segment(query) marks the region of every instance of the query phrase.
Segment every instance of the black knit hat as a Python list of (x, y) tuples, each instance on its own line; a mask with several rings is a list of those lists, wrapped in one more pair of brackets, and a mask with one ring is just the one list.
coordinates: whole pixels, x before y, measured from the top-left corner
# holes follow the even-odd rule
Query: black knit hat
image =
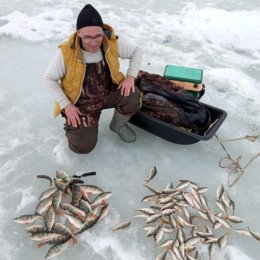
[(96, 26), (103, 27), (103, 22), (101, 17), (97, 10), (90, 4), (87, 4), (80, 12), (77, 19), (77, 23), (76, 26), (77, 30), (78, 30), (84, 27), (91, 26)]

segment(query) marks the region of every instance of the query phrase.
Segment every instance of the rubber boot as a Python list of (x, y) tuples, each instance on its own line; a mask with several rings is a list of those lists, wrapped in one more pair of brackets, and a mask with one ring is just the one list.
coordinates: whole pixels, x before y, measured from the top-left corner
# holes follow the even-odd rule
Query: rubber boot
[(134, 142), (136, 139), (136, 135), (134, 131), (127, 125), (127, 123), (131, 117), (131, 116), (120, 114), (115, 108), (114, 113), (114, 114), (110, 124), (110, 129), (118, 134), (122, 140), (128, 143)]

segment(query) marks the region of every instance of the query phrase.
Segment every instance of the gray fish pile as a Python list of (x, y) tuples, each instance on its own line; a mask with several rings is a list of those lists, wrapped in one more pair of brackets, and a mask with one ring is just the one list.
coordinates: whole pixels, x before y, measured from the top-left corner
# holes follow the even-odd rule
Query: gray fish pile
[(39, 198), (39, 202), (33, 214), (25, 215), (15, 218), (14, 221), (23, 224), (29, 224), (34, 223), (33, 225), (26, 228), (25, 230), (31, 234), (31, 239), (39, 242), (38, 247), (48, 244), (52, 245), (45, 256), (45, 259), (49, 259), (59, 254), (65, 249), (69, 242), (69, 241), (76, 242), (76, 236), (89, 229), (106, 216), (109, 210), (107, 199), (111, 196), (111, 192), (105, 192), (97, 186), (84, 184), (84, 181), (70, 176), (70, 175), (63, 171), (56, 171), (56, 177), (52, 180), (49, 176), (43, 175), (39, 175), (36, 177), (48, 179), (51, 186), (53, 182), (55, 186), (43, 191)]
[(190, 180), (181, 180), (176, 187), (171, 182), (161, 191), (146, 185), (155, 175), (157, 171), (154, 166), (145, 182), (144, 186), (150, 190), (152, 194), (144, 197), (141, 202), (149, 202), (151, 206), (137, 209), (138, 214), (134, 217), (146, 219), (146, 224), (143, 228), (147, 233), (147, 237), (153, 237), (157, 247), (163, 251), (157, 256), (156, 260), (163, 260), (167, 259), (178, 260), (191, 260), (198, 259), (199, 255), (198, 248), (198, 244), (208, 246), (208, 253), (209, 259), (211, 259), (217, 247), (221, 250), (226, 244), (230, 231), (243, 235), (250, 236), (260, 241), (260, 233), (252, 232), (249, 228), (243, 229), (234, 229), (234, 225), (244, 221), (235, 215), (235, 204), (221, 184), (217, 189), (216, 198), (217, 211), (209, 207), (207, 198), (204, 193), (209, 189), (206, 187), (201, 187), (196, 183)]

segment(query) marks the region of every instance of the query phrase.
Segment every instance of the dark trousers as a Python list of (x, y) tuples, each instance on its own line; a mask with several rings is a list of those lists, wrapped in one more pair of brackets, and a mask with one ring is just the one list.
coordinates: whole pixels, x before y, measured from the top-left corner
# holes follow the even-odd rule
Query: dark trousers
[[(69, 147), (73, 152), (81, 154), (86, 154), (91, 152), (95, 148), (98, 138), (98, 121), (94, 124), (89, 126), (85, 126), (82, 124), (76, 128), (68, 124), (66, 119), (64, 130), (66, 131), (66, 135), (68, 142)], [(104, 105), (101, 110), (94, 112), (98, 114), (99, 119), (102, 109), (115, 108), (122, 114), (127, 115), (133, 115), (139, 110), (140, 106), (140, 100), (141, 96), (140, 91), (136, 87), (135, 92), (126, 97), (121, 95), (120, 90), (117, 89), (113, 90), (108, 100)]]

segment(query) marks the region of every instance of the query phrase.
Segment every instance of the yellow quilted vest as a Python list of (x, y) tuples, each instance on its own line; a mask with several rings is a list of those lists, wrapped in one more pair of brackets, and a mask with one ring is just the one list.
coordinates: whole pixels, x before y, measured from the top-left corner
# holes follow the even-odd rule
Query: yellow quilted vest
[[(61, 79), (60, 83), (61, 87), (68, 98), (72, 104), (75, 104), (80, 96), (81, 92), (82, 84), (84, 79), (85, 73), (85, 65), (82, 58), (80, 44), (80, 38), (78, 38), (75, 31), (69, 38), (68, 40), (60, 45), (59, 46), (61, 49), (65, 65), (66, 71), (65, 77)], [(105, 33), (102, 43), (104, 52), (105, 52), (105, 57), (109, 67), (113, 83), (119, 85), (121, 81), (125, 78), (123, 74), (119, 71), (120, 67), (118, 56), (118, 48), (116, 36), (112, 27), (104, 23), (104, 28), (110, 31), (111, 37), (108, 38)], [(54, 117), (57, 117), (61, 110), (58, 104), (56, 102), (54, 113)]]

